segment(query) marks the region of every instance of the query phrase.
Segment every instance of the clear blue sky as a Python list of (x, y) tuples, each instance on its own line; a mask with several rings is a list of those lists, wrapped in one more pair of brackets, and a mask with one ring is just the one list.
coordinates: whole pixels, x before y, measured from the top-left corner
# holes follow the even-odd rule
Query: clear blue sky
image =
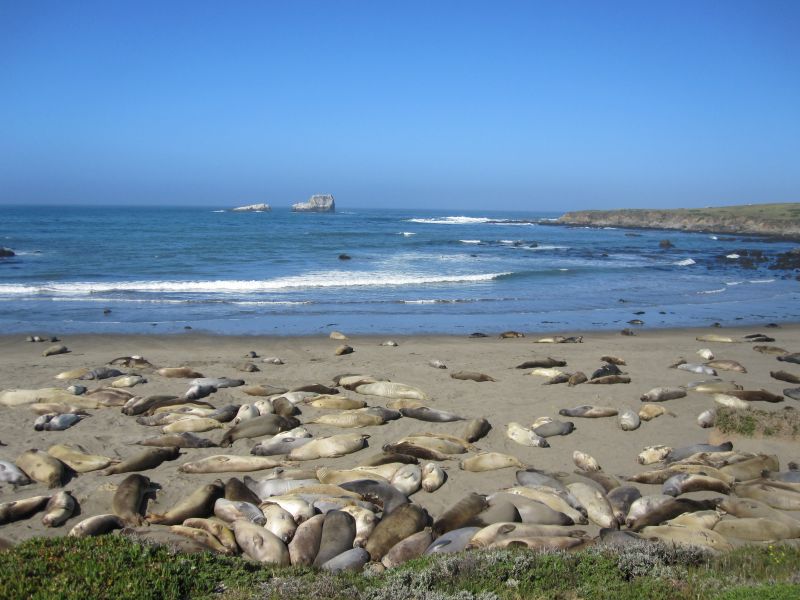
[(582, 1), (389, 2), (379, 1), (189, 2), (0, 0), (0, 203), (197, 204), (223, 206), (261, 201), (283, 206), (316, 193), (333, 192), (340, 206), (555, 210), (585, 208), (675, 206), (800, 201), (800, 1)]

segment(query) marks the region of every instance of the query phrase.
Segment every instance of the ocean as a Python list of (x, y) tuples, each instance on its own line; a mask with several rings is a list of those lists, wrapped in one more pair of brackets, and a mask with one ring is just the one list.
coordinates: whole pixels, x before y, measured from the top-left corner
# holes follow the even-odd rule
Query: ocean
[[(0, 207), (0, 245), (13, 249), (17, 256), (0, 260), (0, 331), (6, 333), (177, 333), (190, 330), (225, 334), (310, 335), (337, 329), (353, 334), (492, 333), (508, 330), (552, 332), (605, 329), (751, 324), (800, 320), (800, 285), (789, 272), (769, 270), (763, 262), (746, 269), (738, 252), (757, 250), (771, 257), (796, 245), (744, 236), (647, 230), (571, 228), (540, 223), (561, 213), (437, 210), (342, 209), (333, 214), (292, 213), (287, 207), (261, 213), (239, 213), (206, 207), (4, 207)], [(662, 239), (669, 239), (675, 247), (659, 248)], [(644, 325), (628, 325), (630, 319), (641, 319)]]

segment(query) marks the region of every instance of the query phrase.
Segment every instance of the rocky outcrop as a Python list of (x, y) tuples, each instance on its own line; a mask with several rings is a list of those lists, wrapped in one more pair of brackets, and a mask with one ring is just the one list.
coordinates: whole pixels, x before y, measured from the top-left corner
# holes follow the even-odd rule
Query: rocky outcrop
[(292, 211), (297, 212), (335, 212), (335, 206), (334, 197), (328, 193), (323, 195), (314, 195), (306, 202), (297, 203), (292, 205)]
[(748, 205), (695, 209), (669, 209), (665, 210), (635, 209), (600, 211), (580, 211), (567, 213), (555, 221), (556, 224), (584, 226), (631, 228), (642, 228), (740, 234), (751, 234), (777, 236), (795, 239), (800, 239), (800, 203), (787, 204)]
[(232, 211), (237, 212), (261, 212), (270, 211), (271, 209), (270, 205), (263, 203), (258, 203), (260, 204), (255, 204), (238, 207), (231, 209)]
[(0, 247), (0, 258), (4, 258), (11, 257), (15, 256), (15, 255), (14, 251), (8, 248), (4, 247)]

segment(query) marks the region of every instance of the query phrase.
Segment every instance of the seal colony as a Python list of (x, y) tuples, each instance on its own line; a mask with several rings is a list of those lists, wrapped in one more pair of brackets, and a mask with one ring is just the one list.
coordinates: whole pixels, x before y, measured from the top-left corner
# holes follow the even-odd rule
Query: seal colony
[[(347, 336), (349, 353), (337, 352), (342, 334), (323, 339), (277, 338), (78, 336), (61, 341), (62, 352), (44, 353), (17, 337), (0, 337), (0, 539), (14, 542), (37, 535), (129, 535), (166, 543), (186, 551), (211, 551), (277, 565), (298, 564), (333, 570), (359, 570), (372, 561), (389, 568), (425, 553), (458, 552), (478, 548), (574, 549), (602, 540), (664, 540), (720, 552), (747, 543), (796, 543), (800, 536), (800, 472), (792, 469), (800, 456), (799, 443), (780, 439), (725, 438), (712, 426), (717, 405), (793, 411), (795, 400), (781, 389), (799, 377), (800, 326), (768, 330), (783, 352), (764, 352), (759, 345), (767, 336), (752, 330), (639, 332), (632, 337), (600, 333), (541, 338), (533, 334), (402, 338), (390, 345), (379, 339)], [(280, 357), (251, 372), (236, 367), (257, 355)], [(449, 369), (431, 368), (431, 360), (446, 363)]]

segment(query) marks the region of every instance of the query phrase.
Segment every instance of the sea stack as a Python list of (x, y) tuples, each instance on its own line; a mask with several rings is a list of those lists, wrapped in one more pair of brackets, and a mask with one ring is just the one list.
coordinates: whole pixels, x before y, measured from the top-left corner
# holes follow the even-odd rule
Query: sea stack
[(260, 212), (271, 211), (270, 205), (263, 203), (258, 203), (260, 204), (255, 204), (237, 207), (230, 210), (237, 212)]
[(303, 202), (292, 204), (292, 212), (335, 212), (335, 204), (334, 197), (330, 194), (321, 194), (319, 195), (312, 195), (308, 202)]

